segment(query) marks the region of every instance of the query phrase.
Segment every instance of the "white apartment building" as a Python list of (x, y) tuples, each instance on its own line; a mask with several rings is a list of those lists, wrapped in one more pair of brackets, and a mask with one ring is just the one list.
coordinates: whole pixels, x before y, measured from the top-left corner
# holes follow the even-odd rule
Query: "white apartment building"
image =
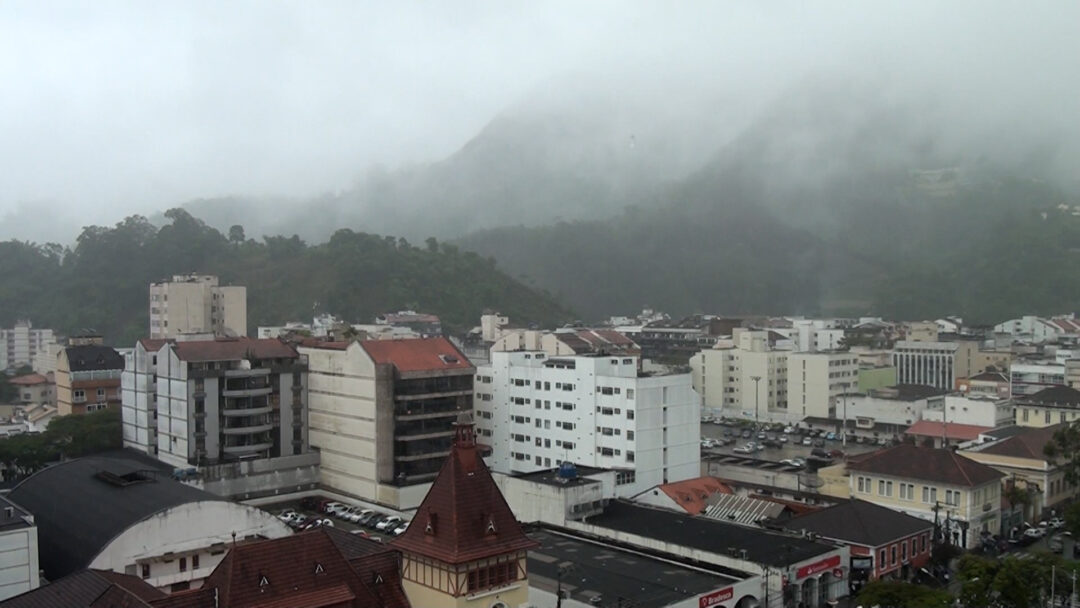
[(858, 382), (858, 355), (848, 352), (801, 352), (790, 354), (788, 358), (788, 410), (803, 416), (838, 419), (837, 404), (839, 396), (856, 390)]
[(834, 320), (814, 319), (792, 319), (792, 327), (789, 331), (777, 330), (788, 335), (794, 344), (794, 350), (798, 352), (821, 352), (838, 350), (843, 347), (843, 341), (845, 334), (844, 329), (836, 327)]
[(768, 342), (768, 332), (746, 330), (737, 327), (731, 340), (721, 340), (714, 348), (701, 351), (689, 359), (694, 390), (700, 395), (703, 410), (719, 414), (725, 409), (731, 415), (763, 420), (789, 416), (788, 369), (789, 351), (770, 349)]
[(47, 351), (48, 347), (57, 343), (53, 330), (49, 329), (34, 329), (29, 319), (16, 322), (12, 329), (0, 329), (0, 370), (12, 369), (25, 365), (31, 365), (39, 354)]
[(243, 500), (287, 490), (312, 489), (317, 482), (319, 454), (308, 448), (307, 367), (293, 348), (278, 340), (186, 336), (176, 340), (144, 340), (138, 343), (126, 360), (121, 380), (123, 443), (180, 470), (197, 472), (195, 484), (217, 495)]
[(192, 274), (188, 275), (173, 275), (172, 280), (151, 284), (149, 289), (150, 329), (150, 339), (174, 338), (187, 333), (211, 333), (218, 336), (247, 336), (246, 286), (219, 286), (217, 276)]
[(1052, 362), (1017, 362), (1009, 366), (1010, 394), (1014, 397), (1032, 395), (1047, 388), (1066, 385), (1066, 365)]
[(955, 390), (957, 379), (966, 378), (984, 370), (973, 370), (974, 358), (978, 351), (976, 343), (967, 341), (944, 342), (916, 341), (897, 341), (892, 355), (893, 365), (897, 370), (897, 383), (932, 386), (947, 391)]
[(478, 441), (491, 447), (490, 465), (493, 470), (506, 473), (529, 473), (554, 467), (565, 461), (591, 467), (619, 470), (617, 494), (626, 497), (656, 485), (700, 476), (700, 420), (697, 397), (689, 374), (641, 376), (637, 356), (589, 355), (552, 357), (541, 351), (512, 352), (492, 352), (492, 363), (477, 368), (474, 404)]
[(1006, 321), (994, 327), (995, 333), (1008, 335), (1015, 339), (1038, 343), (1054, 341), (1067, 336), (1074, 337), (1080, 335), (1080, 322), (1072, 314), (1047, 318), (1029, 315)]

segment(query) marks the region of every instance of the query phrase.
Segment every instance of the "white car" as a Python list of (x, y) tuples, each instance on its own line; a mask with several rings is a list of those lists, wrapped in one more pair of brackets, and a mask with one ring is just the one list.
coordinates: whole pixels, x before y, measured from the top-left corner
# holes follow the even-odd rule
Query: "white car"
[(710, 449), (716, 447), (716, 443), (713, 439), (709, 438), (703, 438), (701, 441), (701, 447), (703, 448)]
[(1049, 520), (1049, 526), (1055, 529), (1059, 529), (1065, 526), (1065, 522), (1062, 518), (1054, 517)]
[(408, 529), (409, 525), (409, 521), (404, 521), (399, 525), (392, 530), (392, 535), (398, 536), (404, 533)]
[(347, 509), (349, 506), (339, 502), (331, 502), (326, 505), (324, 509), (324, 513), (328, 515), (336, 515), (339, 511)]
[(376, 525), (376, 529), (380, 531), (384, 531), (388, 532), (392, 530), (402, 523), (402, 518), (398, 516), (391, 516), (380, 522)]
[(811, 437), (804, 437), (801, 443), (805, 446), (809, 446), (812, 445), (813, 441)]
[(357, 514), (363, 511), (363, 508), (358, 506), (350, 506), (343, 510), (339, 510), (335, 515), (340, 519), (348, 521), (353, 521), (353, 517)]
[(777, 440), (781, 443), (788, 443), (789, 439), (786, 435), (781, 435)]
[(739, 454), (749, 454), (753, 452), (752, 447), (746, 446), (742, 446), (734, 448), (733, 452)]
[(283, 511), (277, 515), (278, 519), (285, 523), (289, 523), (295, 520), (300, 515), (295, 511), (291, 509)]
[(357, 511), (350, 513), (347, 518), (350, 522), (354, 523), (358, 523), (361, 519), (370, 514), (373, 513), (373, 509), (358, 509)]
[(794, 427), (788, 426), (784, 428), (783, 433), (786, 434), (790, 434), (794, 431)]

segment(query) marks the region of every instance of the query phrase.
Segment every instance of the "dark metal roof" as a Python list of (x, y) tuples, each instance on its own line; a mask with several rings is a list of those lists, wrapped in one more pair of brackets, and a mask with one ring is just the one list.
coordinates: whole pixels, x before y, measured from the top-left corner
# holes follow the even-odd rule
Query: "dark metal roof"
[[(31, 514), (20, 506), (3, 496), (0, 496), (0, 530), (5, 531), (34, 526), (28, 519)], [(11, 516), (7, 515), (9, 507), (11, 510)]]
[(70, 371), (124, 370), (125, 366), (124, 358), (115, 350), (111, 347), (99, 345), (80, 345), (76, 346), (70, 346), (65, 349)]
[(889, 544), (933, 528), (933, 523), (892, 509), (861, 500), (852, 500), (822, 510), (802, 515), (791, 520), (784, 526), (789, 530), (796, 533), (804, 530), (818, 534), (822, 537), (873, 548)]
[(58, 579), (85, 567), (118, 535), (136, 523), (169, 508), (188, 503), (223, 499), (202, 490), (176, 482), (161, 470), (152, 470), (137, 460), (121, 456), (90, 456), (51, 466), (22, 481), (10, 494), (11, 498), (34, 514), (38, 530), (40, 564), (48, 579)]
[(585, 523), (712, 553), (727, 555), (731, 549), (747, 551), (747, 561), (773, 566), (783, 567), (835, 551), (836, 547), (798, 537), (676, 512), (638, 505), (620, 499), (609, 504), (602, 514), (587, 518)]

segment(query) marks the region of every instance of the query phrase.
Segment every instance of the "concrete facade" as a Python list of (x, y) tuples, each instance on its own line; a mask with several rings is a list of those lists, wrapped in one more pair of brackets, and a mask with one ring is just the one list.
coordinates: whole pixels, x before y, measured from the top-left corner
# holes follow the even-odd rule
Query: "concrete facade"
[(703, 350), (689, 359), (694, 390), (701, 396), (703, 409), (719, 415), (723, 409), (740, 412), (743, 417), (767, 420), (775, 416), (789, 415), (788, 366), (789, 351), (770, 349), (768, 342), (768, 333), (763, 331), (750, 331), (739, 328), (735, 332), (731, 341), (719, 341), (715, 348)]
[(960, 341), (952, 342), (912, 341), (897, 341), (893, 354), (893, 365), (897, 370), (897, 382), (905, 384), (916, 384), (930, 386), (944, 390), (953, 390), (958, 379), (967, 377), (984, 370), (974, 369), (974, 361), (978, 348), (976, 342)]
[(56, 338), (52, 329), (34, 329), (32, 323), (28, 320), (22, 320), (16, 322), (11, 329), (0, 329), (0, 370), (15, 369), (24, 365), (32, 365), (36, 357), (47, 350), (50, 345), (56, 344)]
[(174, 338), (185, 333), (210, 333), (220, 336), (247, 336), (246, 286), (219, 286), (216, 275), (174, 275), (171, 280), (151, 284), (149, 289), (150, 335), (152, 339)]
[(0, 496), (0, 602), (11, 597), (39, 588), (41, 578), (39, 570), (37, 526), (32, 515), (7, 499)]
[(788, 355), (788, 409), (800, 415), (834, 419), (838, 417), (837, 407), (839, 395), (854, 391), (858, 382), (858, 365), (856, 356), (847, 352), (829, 352), (801, 353)]

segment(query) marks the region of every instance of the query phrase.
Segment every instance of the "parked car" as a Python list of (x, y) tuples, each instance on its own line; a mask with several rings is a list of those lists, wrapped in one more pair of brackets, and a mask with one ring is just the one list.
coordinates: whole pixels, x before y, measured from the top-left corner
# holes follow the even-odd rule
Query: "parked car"
[(828, 459), (830, 458), (829, 452), (820, 447), (816, 447), (811, 450), (811, 455), (819, 458)]
[(396, 526), (391, 532), (394, 536), (398, 536), (402, 534), (407, 530), (409, 525), (409, 521), (403, 521)]
[(783, 464), (794, 467), (798, 467), (800, 468), (805, 465), (800, 463), (798, 459), (784, 459), (780, 461), (782, 465)]
[(823, 448), (825, 445), (825, 440), (820, 438), (818, 438), (813, 441), (813, 446), (819, 448)]
[(882, 446), (884, 446), (888, 444), (888, 439), (884, 437), (880, 437), (877, 441), (877, 445)]
[(790, 434), (794, 431), (794, 427), (788, 426), (784, 428), (783, 433), (786, 434)]
[(844, 458), (845, 454), (842, 450), (836, 449), (832, 449), (834, 450), (829, 451), (829, 456), (832, 458)]
[(826, 434), (825, 439), (829, 441), (834, 441), (837, 439), (837, 435), (833, 432), (832, 433), (831, 431)]
[(305, 514), (299, 514), (289, 522), (286, 522), (289, 526), (295, 529), (300, 529), (309, 519)]
[(287, 524), (296, 519), (300, 515), (295, 510), (290, 509), (281, 512), (277, 515), (278, 519)]
[(734, 448), (733, 452), (737, 454), (749, 454), (753, 452), (753, 449), (750, 447), (745, 445)]
[(323, 513), (328, 514), (334, 514), (338, 509), (342, 509), (347, 508), (347, 505), (339, 502), (329, 502), (322, 506), (323, 507), (319, 510)]
[(861, 444), (864, 442), (864, 438), (861, 436), (855, 436), (854, 439), (856, 443)]
[(358, 513), (364, 509), (358, 506), (352, 505), (339, 509), (332, 514), (339, 519), (346, 520), (350, 520), (351, 515)]
[(1051, 528), (1055, 529), (1059, 529), (1065, 526), (1065, 522), (1062, 518), (1054, 517), (1048, 520), (1048, 524)]
[(328, 518), (315, 518), (306, 522), (300, 529), (303, 530), (309, 530), (321, 527), (334, 527), (333, 521)]
[(358, 519), (357, 524), (361, 525), (366, 527), (368, 523), (372, 520), (385, 515), (374, 510)]
[(781, 444), (790, 442), (789, 441), (789, 439), (787, 435), (781, 435), (778, 440)]
[(801, 443), (805, 446), (809, 446), (813, 444), (813, 439), (809, 436), (805, 436), (807, 437), (804, 437)]
[(802, 468), (805, 468), (806, 464), (806, 460), (804, 458), (798, 457), (793, 459), (792, 460), (795, 466)]
[(370, 529), (377, 529), (378, 524), (390, 517), (390, 515), (382, 514), (377, 517), (369, 519), (364, 526)]
[(729, 429), (725, 428), (722, 432), (723, 437), (731, 437), (733, 432)]
[(1036, 527), (1030, 527), (1025, 530), (1023, 536), (1034, 539), (1039, 539), (1045, 536), (1045, 532), (1042, 528)]
[(780, 444), (777, 440), (771, 439), (765, 439), (759, 444), (763, 447), (768, 448), (779, 448)]
[(1064, 544), (1063, 539), (1061, 535), (1055, 535), (1049, 540), (1048, 547), (1051, 552), (1057, 553), (1061, 553), (1064, 548)]
[(369, 509), (358, 509), (355, 511), (350, 513), (346, 519), (352, 523), (356, 523), (360, 521), (363, 517), (373, 512), (373, 510)]
[(401, 517), (397, 516), (390, 516), (381, 521), (377, 524), (376, 529), (380, 531), (391, 531), (399, 525), (403, 521)]
[(748, 428), (741, 433), (741, 437), (744, 439), (750, 439), (752, 435), (751, 431)]
[(757, 438), (759, 441), (767, 439), (767, 436), (765, 432), (760, 432), (757, 434)]

